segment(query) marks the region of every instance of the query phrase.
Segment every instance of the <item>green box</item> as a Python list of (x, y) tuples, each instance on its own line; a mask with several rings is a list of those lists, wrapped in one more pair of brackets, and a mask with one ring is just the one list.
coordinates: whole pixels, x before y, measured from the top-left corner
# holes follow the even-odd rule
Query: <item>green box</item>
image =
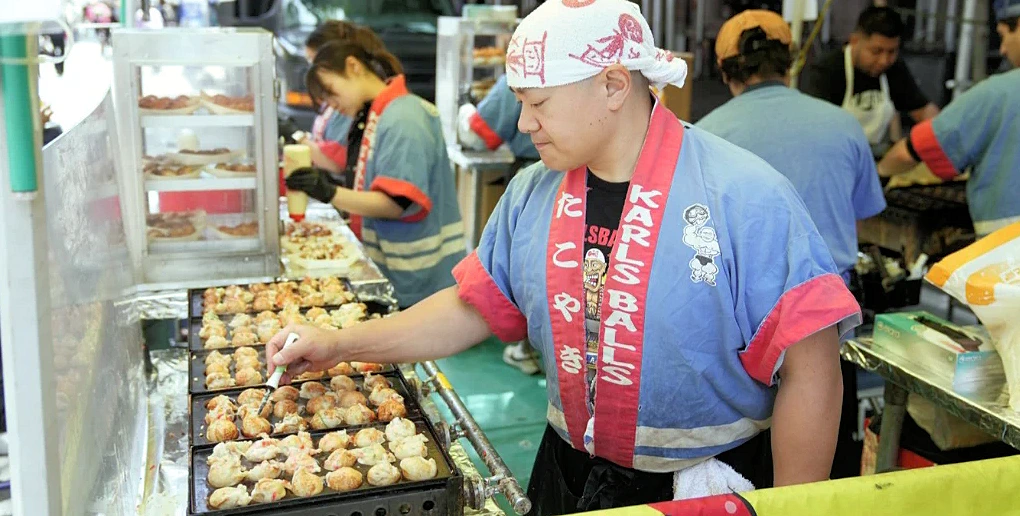
[[(959, 326), (923, 311), (881, 314), (876, 317), (874, 336), (874, 346), (884, 349), (951, 381), (953, 391), (971, 398), (994, 400), (999, 395), (1005, 383), (1005, 376), (1002, 362), (989, 336), (980, 328)], [(956, 349), (955, 339), (948, 333), (954, 330), (979, 343), (977, 352)], [(919, 321), (920, 317), (946, 327), (948, 331), (936, 329)]]

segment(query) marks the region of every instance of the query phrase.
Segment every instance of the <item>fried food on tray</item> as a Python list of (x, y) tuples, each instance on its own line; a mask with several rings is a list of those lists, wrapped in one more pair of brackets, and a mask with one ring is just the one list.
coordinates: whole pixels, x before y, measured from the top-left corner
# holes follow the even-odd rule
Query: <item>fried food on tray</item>
[(281, 422), (276, 424), (274, 428), (274, 433), (290, 433), (307, 430), (307, 424), (303, 418), (296, 414), (287, 414)]
[(239, 436), (239, 430), (232, 420), (228, 419), (216, 419), (209, 424), (207, 431), (207, 440), (211, 442), (222, 442), (237, 439)]
[(403, 401), (403, 397), (397, 393), (394, 389), (387, 387), (381, 387), (373, 390), (368, 399), (371, 404), (378, 407), (388, 400), (394, 400)]
[[(243, 405), (238, 408), (237, 415), (242, 421), (250, 415), (254, 415), (254, 411), (258, 409), (259, 404), (249, 404), (247, 405)], [(258, 416), (267, 420), (273, 412), (273, 404), (270, 402), (263, 407), (262, 412)]]
[(233, 226), (223, 225), (217, 226), (217, 229), (221, 232), (231, 236), (240, 237), (249, 237), (257, 235), (259, 227), (258, 221), (242, 223)]
[(327, 388), (323, 384), (316, 382), (309, 382), (301, 385), (299, 396), (304, 399), (312, 399), (323, 395), (327, 392)]
[(332, 471), (325, 476), (326, 483), (331, 489), (341, 492), (354, 490), (362, 486), (363, 482), (363, 475), (357, 470), (350, 467), (342, 467), (342, 468)]
[(154, 163), (149, 163), (143, 167), (143, 173), (149, 175), (157, 177), (170, 178), (181, 177), (195, 174), (197, 168), (190, 166)]
[(247, 472), (242, 466), (239, 458), (233, 457), (232, 459), (228, 459), (217, 461), (210, 465), (207, 481), (211, 487), (218, 488), (234, 486), (242, 482), (247, 476)]
[[(329, 375), (336, 377), (354, 374), (355, 370), (351, 367), (349, 363), (345, 362), (341, 362), (332, 368), (327, 371)], [(356, 387), (351, 389), (343, 389), (346, 390), (356, 390)], [(335, 390), (339, 390), (334, 388)]]
[(216, 168), (222, 170), (232, 172), (255, 173), (257, 169), (255, 164), (225, 163), (216, 165)]
[(235, 110), (241, 111), (254, 112), (254, 98), (252, 95), (232, 97), (233, 96), (219, 95), (220, 94), (209, 97), (209, 101), (219, 106)]
[(378, 407), (378, 420), (382, 422), (388, 422), (398, 417), (405, 417), (407, 414), (406, 406), (402, 400), (393, 399), (389, 399)]
[(348, 425), (360, 425), (369, 423), (376, 420), (376, 414), (366, 406), (362, 404), (358, 404), (347, 408), (344, 418)]
[(350, 444), (350, 438), (346, 431), (334, 431), (322, 436), (319, 442), (318, 446), (324, 453), (330, 453), (340, 449), (344, 449)]
[(213, 335), (207, 339), (204, 345), (204, 349), (220, 349), (224, 348), (229, 347), (229, 342), (222, 336), (217, 335)]
[(407, 480), (415, 481), (419, 481), (431, 479), (436, 476), (438, 469), (435, 460), (430, 458), (428, 459), (421, 457), (413, 457), (402, 459), (399, 464), (400, 469)]
[(264, 479), (277, 479), (282, 476), (284, 471), (283, 464), (277, 461), (271, 461), (267, 460), (257, 464), (253, 468), (248, 471), (247, 480), (253, 482), (258, 482)]
[(416, 429), (415, 425), (412, 421), (399, 417), (394, 419), (386, 426), (385, 431), (386, 439), (392, 442), (399, 441), (402, 439), (416, 435)]
[(404, 459), (412, 457), (426, 457), (428, 453), (426, 445), (427, 439), (422, 433), (404, 438), (394, 442), (389, 443), (390, 450), (397, 459)]
[(299, 452), (305, 452), (315, 456), (322, 451), (315, 448), (310, 434), (303, 431), (295, 435), (289, 436), (280, 441), (280, 444), (287, 454), (290, 455)]
[(359, 405), (367, 405), (368, 401), (365, 396), (365, 395), (357, 391), (344, 391), (338, 395), (339, 399), (338, 406), (347, 409)]
[(299, 391), (293, 386), (288, 385), (286, 386), (282, 386), (275, 390), (270, 397), (271, 401), (278, 402), (285, 400), (296, 401), (299, 399)]
[(313, 471), (308, 468), (300, 468), (293, 476), (290, 482), (291, 486), (290, 488), (293, 493), (300, 497), (307, 497), (314, 496), (322, 492), (324, 487), (323, 478), (316, 475)]
[(232, 360), (231, 356), (222, 354), (217, 351), (212, 351), (206, 358), (204, 362), (207, 367), (215, 364), (219, 364), (229, 366)]
[(314, 414), (309, 423), (314, 430), (323, 430), (336, 428), (344, 424), (344, 410), (339, 408), (330, 408), (324, 409)]
[(319, 396), (308, 401), (306, 405), (306, 412), (313, 415), (325, 409), (336, 407), (338, 403), (338, 400), (335, 394), (327, 392), (326, 394)]
[(213, 398), (206, 403), (205, 407), (209, 410), (213, 410), (218, 408), (222, 406), (228, 406), (232, 409), (237, 407), (232, 400), (228, 396), (220, 395)]
[(266, 419), (254, 414), (249, 414), (243, 419), (241, 432), (246, 437), (250, 438), (265, 434), (269, 434), (272, 429), (270, 422)]
[(248, 367), (248, 368), (239, 369), (235, 377), (236, 382), (238, 386), (252, 386), (262, 384), (264, 379), (261, 373), (256, 369)]
[(244, 454), (245, 459), (251, 462), (260, 462), (274, 459), (283, 452), (278, 440), (266, 437), (253, 443)]
[(266, 392), (264, 389), (247, 389), (239, 394), (237, 401), (239, 405), (253, 405), (257, 407), (261, 402)]
[(385, 462), (396, 462), (395, 456), (385, 450), (381, 444), (374, 444), (370, 446), (362, 448), (356, 448), (350, 451), (357, 459), (360, 464), (371, 466)]
[(354, 437), (354, 443), (356, 447), (361, 448), (367, 447), (376, 444), (382, 444), (386, 440), (384, 432), (374, 428), (366, 428), (357, 432)]
[[(345, 392), (357, 390), (357, 385), (354, 380), (347, 376), (334, 376), (330, 381), (330, 386), (336, 394), (341, 394)], [(331, 369), (329, 374), (333, 375), (337, 374)]]
[(206, 375), (205, 382), (207, 389), (214, 390), (231, 388), (235, 386), (236, 384), (235, 380), (230, 376), (229, 372), (213, 372)]
[(143, 109), (164, 110), (170, 110), (187, 108), (193, 105), (195, 101), (192, 97), (181, 95), (173, 98), (148, 95), (139, 99), (138, 106)]
[(264, 503), (273, 502), (281, 499), (286, 496), (286, 490), (291, 484), (285, 480), (270, 478), (262, 478), (256, 482), (253, 488), (251, 496), (254, 503)]
[(228, 509), (245, 506), (249, 504), (251, 500), (247, 490), (244, 486), (237, 486), (235, 487), (226, 487), (215, 490), (210, 496), (209, 501), (209, 506), (215, 509)]
[(298, 415), (300, 406), (293, 400), (286, 399), (275, 403), (273, 414), (277, 419), (283, 419), (290, 414)]
[(370, 468), (367, 475), (367, 479), (368, 483), (374, 486), (385, 486), (395, 484), (400, 480), (401, 476), (400, 470), (391, 464), (386, 462), (382, 462), (375, 465)]
[(356, 455), (351, 450), (343, 449), (337, 449), (332, 452), (324, 462), (323, 467), (329, 471), (335, 471), (344, 467), (352, 467), (357, 463), (358, 459)]
[(322, 471), (316, 459), (307, 451), (296, 451), (290, 454), (284, 465), (284, 470), (288, 475), (292, 475), (302, 469), (307, 469), (314, 473)]
[(231, 153), (230, 149), (224, 148), (216, 148), (212, 149), (182, 149), (177, 152), (180, 154), (194, 155), (203, 156), (213, 156), (223, 154), (227, 154)]

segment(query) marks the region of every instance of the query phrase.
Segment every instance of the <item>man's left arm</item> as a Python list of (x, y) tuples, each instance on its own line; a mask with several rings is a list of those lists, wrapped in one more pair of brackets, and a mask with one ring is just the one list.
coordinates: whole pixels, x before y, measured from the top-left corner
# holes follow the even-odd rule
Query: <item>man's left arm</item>
[(779, 370), (779, 389), (773, 413), (772, 444), (774, 463), (774, 483), (775, 487), (825, 480), (829, 478), (835, 449), (840, 418), (843, 387), (839, 361), (839, 342), (835, 327), (830, 326), (794, 344), (787, 349), (783, 363)]
[(886, 73), (890, 88), (890, 95), (897, 110), (908, 113), (914, 122), (917, 123), (934, 118), (939, 112), (939, 108), (933, 103), (928, 98), (921, 90), (909, 69), (902, 59), (898, 59)]
[(932, 119), (940, 113), (940, 109), (933, 103), (929, 102), (921, 108), (910, 111), (909, 114), (916, 124), (927, 120)]

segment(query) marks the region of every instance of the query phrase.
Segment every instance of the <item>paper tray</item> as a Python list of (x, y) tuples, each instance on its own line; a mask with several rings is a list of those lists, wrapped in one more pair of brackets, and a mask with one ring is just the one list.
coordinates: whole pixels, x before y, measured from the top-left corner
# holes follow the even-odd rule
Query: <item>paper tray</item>
[[(380, 487), (371, 486), (366, 482), (358, 489), (347, 492), (335, 492), (325, 485), (323, 492), (313, 497), (299, 498), (289, 492), (287, 497), (279, 501), (226, 510), (210, 509), (207, 504), (208, 497), (215, 490), (207, 484), (208, 469), (207, 458), (212, 454), (213, 446), (193, 448), (191, 455), (189, 514), (243, 515), (254, 514), (315, 515), (362, 514), (366, 516), (377, 514), (447, 515), (461, 514), (463, 510), (462, 489), (462, 479), (447, 451), (440, 445), (433, 428), (426, 420), (415, 421), (418, 432), (425, 435), (427, 439), (428, 457), (434, 459), (437, 465), (437, 474), (435, 478), (423, 481), (402, 480), (395, 485)], [(317, 446), (320, 437), (329, 431), (310, 432)], [(367, 477), (368, 466), (358, 464), (354, 467)], [(321, 465), (328, 455), (324, 453), (316, 457)], [(362, 427), (373, 427), (384, 431), (385, 423)], [(252, 484), (246, 480), (244, 484), (250, 491)], [(327, 471), (323, 470), (317, 475), (324, 477)], [(249, 465), (242, 458), (242, 464)]]

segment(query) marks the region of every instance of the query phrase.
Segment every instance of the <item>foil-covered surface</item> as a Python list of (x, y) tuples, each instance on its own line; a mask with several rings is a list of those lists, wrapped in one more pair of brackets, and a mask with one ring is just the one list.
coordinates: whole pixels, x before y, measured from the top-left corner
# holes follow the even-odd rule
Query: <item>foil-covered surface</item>
[(118, 302), (121, 293), (132, 284), (130, 257), (126, 245), (114, 159), (117, 146), (111, 97), (107, 95), (89, 115), (43, 150), (42, 192), (45, 199), (50, 293), (50, 342), (41, 342), (41, 355), (53, 358), (56, 419), (58, 429), (63, 514), (131, 514), (140, 501), (146, 446), (147, 419), (141, 327), (133, 323)]
[(188, 505), (189, 471), (188, 369), (189, 351), (181, 348), (160, 349), (150, 352), (151, 370), (148, 381), (148, 402), (151, 419), (158, 422), (152, 425), (154, 430), (149, 439), (150, 450), (145, 489), (146, 496), (139, 513), (148, 516), (186, 515)]
[(971, 399), (953, 391), (953, 378), (938, 374), (908, 359), (874, 345), (871, 337), (860, 337), (843, 343), (840, 354), (843, 358), (879, 375), (910, 392), (921, 396), (935, 405), (991, 434), (1011, 446), (1020, 449), (1020, 413), (1009, 408), (1005, 391), (993, 399)]

